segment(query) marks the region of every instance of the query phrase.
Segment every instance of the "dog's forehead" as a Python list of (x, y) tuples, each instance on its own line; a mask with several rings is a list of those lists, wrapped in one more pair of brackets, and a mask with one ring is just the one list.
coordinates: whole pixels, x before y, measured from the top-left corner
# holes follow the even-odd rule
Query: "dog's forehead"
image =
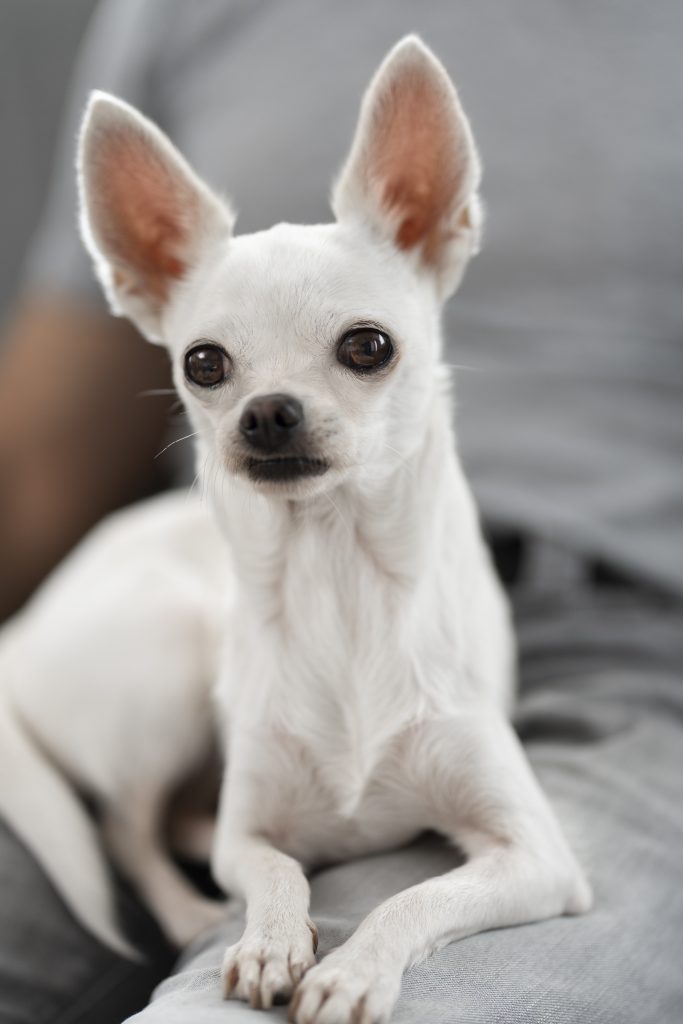
[(387, 291), (386, 275), (390, 274), (402, 260), (389, 248), (375, 245), (355, 232), (337, 224), (308, 226), (280, 224), (265, 232), (237, 237), (232, 240), (224, 266), (226, 295), (238, 300), (252, 289), (261, 299), (292, 304), (329, 302), (342, 304), (380, 301)]
[(335, 224), (306, 226), (282, 224), (263, 232), (232, 238), (218, 260), (202, 269), (180, 309), (183, 334), (190, 336), (230, 337), (232, 348), (292, 340), (300, 344), (323, 342), (335, 337), (340, 329), (361, 321), (377, 321), (390, 327), (403, 317), (415, 315), (416, 295), (414, 276), (404, 258), (389, 246), (377, 245), (349, 227)]

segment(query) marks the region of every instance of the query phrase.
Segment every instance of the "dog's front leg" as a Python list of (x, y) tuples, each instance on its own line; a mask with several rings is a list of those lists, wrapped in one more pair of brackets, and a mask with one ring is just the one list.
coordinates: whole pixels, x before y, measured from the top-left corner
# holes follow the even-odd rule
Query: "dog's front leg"
[(470, 716), (419, 725), (408, 742), (404, 764), (406, 782), (416, 786), (431, 809), (434, 827), (460, 845), (468, 859), (462, 867), (398, 893), (369, 914), (349, 940), (308, 972), (295, 993), (291, 1015), (296, 1024), (377, 1024), (388, 1021), (399, 992), (403, 970), (449, 942), (489, 929), (517, 925), (567, 913), (578, 913), (590, 907), (590, 890), (529, 767), (511, 727), (503, 720)]
[(258, 836), (232, 831), (227, 820), (219, 823), (218, 841), (213, 860), (214, 875), (225, 890), (242, 894), (246, 902), (246, 926), (240, 941), (227, 949), (223, 963), (223, 987), (225, 997), (236, 997), (247, 1001), (255, 1008), (268, 1008), (276, 1001), (286, 1001), (306, 970), (315, 960), (317, 933), (308, 915), (310, 888), (300, 864)]

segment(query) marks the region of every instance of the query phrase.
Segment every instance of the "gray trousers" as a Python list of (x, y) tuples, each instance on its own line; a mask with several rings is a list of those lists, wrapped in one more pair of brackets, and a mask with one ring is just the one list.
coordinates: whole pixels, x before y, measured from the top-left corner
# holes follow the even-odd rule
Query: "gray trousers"
[[(595, 907), (591, 914), (481, 934), (445, 948), (406, 974), (394, 1021), (431, 1024), (490, 1022), (625, 1024), (682, 1024), (683, 1015), (683, 604), (639, 590), (590, 586), (574, 581), (562, 587), (529, 586), (516, 598), (522, 684), (517, 723), (535, 769), (595, 887)], [(139, 936), (146, 932), (151, 961), (141, 968), (121, 962), (80, 931), (26, 854), (8, 833), (0, 833), (0, 1024), (119, 1024), (142, 1004), (149, 988), (168, 969), (164, 954), (140, 908), (127, 895), (123, 903)], [(455, 854), (438, 839), (426, 837), (407, 848), (327, 868), (312, 879), (312, 915), (319, 929), (322, 954), (346, 939), (358, 922), (377, 902), (401, 888), (455, 866)], [(151, 1004), (129, 1019), (137, 1024), (251, 1024), (258, 1019), (245, 1005), (221, 1001), (219, 969), (224, 945), (240, 937), (242, 906), (236, 901), (224, 926), (186, 951), (173, 973), (156, 988)], [(286, 1011), (276, 1007), (269, 1015), (283, 1021)]]

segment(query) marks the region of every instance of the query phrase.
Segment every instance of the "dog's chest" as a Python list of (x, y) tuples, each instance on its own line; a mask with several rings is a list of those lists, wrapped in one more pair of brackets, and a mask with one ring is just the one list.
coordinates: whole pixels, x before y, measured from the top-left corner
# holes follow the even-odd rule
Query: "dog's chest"
[(431, 824), (426, 794), (411, 784), (405, 761), (411, 745), (407, 734), (399, 734), (386, 746), (373, 768), (363, 780), (345, 777), (343, 760), (320, 758), (318, 750), (306, 747), (300, 738), (273, 730), (262, 734), (259, 752), (239, 744), (235, 763), (230, 759), (228, 786), (234, 790), (242, 827), (266, 837), (273, 845), (310, 866), (341, 858), (365, 854), (404, 843)]
[(339, 851), (340, 831), (363, 845), (364, 819), (388, 813), (387, 788), (381, 781), (389, 755), (405, 727), (419, 715), (421, 696), (417, 686), (409, 619), (409, 592), (404, 584), (357, 546), (352, 549), (345, 535), (328, 537), (331, 547), (317, 541), (309, 529), (289, 556), (273, 586), (250, 592), (251, 601), (238, 602), (231, 649), (221, 691), (231, 727), (230, 771), (249, 779), (255, 806), (269, 809), (262, 827), (317, 848), (335, 836), (331, 847)]

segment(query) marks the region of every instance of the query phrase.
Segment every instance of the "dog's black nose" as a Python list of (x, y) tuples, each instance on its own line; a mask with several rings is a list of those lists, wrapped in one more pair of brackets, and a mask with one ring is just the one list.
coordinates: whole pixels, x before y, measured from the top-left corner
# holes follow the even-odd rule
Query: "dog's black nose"
[(240, 432), (250, 445), (263, 451), (270, 452), (277, 450), (291, 440), (294, 434), (303, 422), (304, 414), (302, 404), (295, 398), (285, 394), (270, 394), (252, 399), (245, 408), (240, 418), (239, 425)]

